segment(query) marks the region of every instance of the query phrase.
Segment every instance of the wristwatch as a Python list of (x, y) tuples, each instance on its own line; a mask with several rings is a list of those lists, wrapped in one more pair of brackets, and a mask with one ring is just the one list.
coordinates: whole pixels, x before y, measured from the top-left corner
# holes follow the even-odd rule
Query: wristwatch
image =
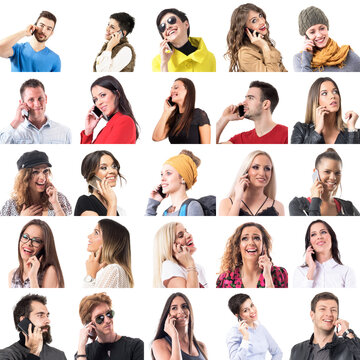
[(351, 329), (347, 329), (345, 332), (344, 330), (343, 337), (348, 337), (348, 333), (349, 335), (350, 333), (354, 335), (355, 336), (356, 336), (353, 330)]
[(91, 283), (95, 281), (95, 280), (91, 275), (87, 275), (84, 279), (84, 282), (89, 283)]

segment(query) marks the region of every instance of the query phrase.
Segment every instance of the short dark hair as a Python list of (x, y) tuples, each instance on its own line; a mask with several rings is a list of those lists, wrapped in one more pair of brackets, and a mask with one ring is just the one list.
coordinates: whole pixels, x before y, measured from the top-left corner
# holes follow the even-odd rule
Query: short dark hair
[(135, 24), (135, 20), (134, 17), (133, 17), (127, 13), (123, 12), (119, 12), (121, 13), (115, 13), (111, 15), (110, 14), (110, 19), (113, 19), (117, 21), (121, 30), (125, 30), (127, 35), (131, 33), (133, 29)]
[(54, 22), (54, 29), (57, 21), (57, 20), (56, 16), (50, 12), (48, 11), (42, 11), (39, 16), (35, 23), (36, 26), (38, 21), (41, 17), (46, 18)]
[(279, 101), (279, 98), (278, 93), (275, 87), (268, 83), (260, 81), (252, 81), (250, 84), (249, 88), (255, 87), (260, 89), (262, 93), (261, 97), (261, 101), (269, 100), (271, 103), (270, 108), (271, 114), (274, 111)]
[(45, 92), (45, 88), (42, 82), (36, 79), (30, 79), (26, 81), (21, 85), (20, 91), (20, 95), (22, 99), (23, 98), (23, 94), (27, 87), (28, 88), (35, 88), (39, 87), (43, 89), (44, 93)]
[(250, 299), (250, 296), (246, 294), (242, 293), (240, 293), (231, 297), (228, 302), (228, 306), (230, 310), (234, 315), (238, 315), (240, 312), (241, 305), (247, 300)]
[(31, 307), (32, 302), (36, 301), (41, 303), (41, 304), (45, 305), (47, 304), (47, 300), (45, 296), (40, 295), (36, 294), (28, 294), (20, 299), (20, 301), (16, 304), (14, 309), (13, 311), (13, 315), (15, 326), (15, 328), (19, 331), (20, 331), (17, 326), (17, 325), (20, 321), (20, 317), (24, 316), (27, 319), (32, 311), (32, 305)]
[[(163, 36), (159, 29), (160, 21), (161, 21), (162, 17), (168, 13), (172, 13), (179, 17), (182, 22), (189, 21), (185, 13), (181, 11), (174, 8), (168, 8), (170, 9), (165, 9), (161, 11), (157, 17), (156, 22), (157, 27), (160, 34), (163, 38)], [(189, 38), (190, 32), (190, 23), (189, 26), (187, 30), (187, 35)]]
[(338, 308), (339, 311), (339, 301), (337, 297), (333, 294), (329, 292), (323, 292), (318, 294), (312, 299), (311, 304), (311, 311), (315, 312), (316, 307), (317, 303), (321, 300), (332, 300), (336, 301)]

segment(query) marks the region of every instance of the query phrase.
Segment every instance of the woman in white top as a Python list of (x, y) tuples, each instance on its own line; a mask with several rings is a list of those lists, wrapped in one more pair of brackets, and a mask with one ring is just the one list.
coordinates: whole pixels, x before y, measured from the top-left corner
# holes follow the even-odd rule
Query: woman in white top
[(297, 268), (294, 275), (294, 287), (325, 288), (356, 287), (355, 275), (352, 269), (342, 264), (338, 247), (338, 242), (334, 231), (329, 224), (322, 220), (315, 220), (308, 227), (305, 238), (305, 264)]
[(126, 288), (133, 287), (134, 283), (131, 268), (130, 234), (124, 226), (110, 219), (102, 219), (97, 224), (92, 234), (88, 236), (88, 244), (87, 251), (91, 253), (86, 263), (87, 276), (84, 278), (83, 287), (108, 288)]
[(129, 43), (126, 36), (131, 33), (135, 24), (135, 18), (124, 12), (120, 13), (115, 13), (111, 15), (108, 24), (106, 28), (105, 37), (106, 42), (105, 42), (95, 60), (93, 67), (93, 72), (130, 72), (134, 71), (135, 61), (135, 52), (133, 48)]
[(153, 287), (178, 288), (202, 288), (207, 287), (204, 270), (201, 266), (195, 263), (192, 255), (196, 250), (192, 236), (181, 223), (171, 222), (161, 227), (156, 233), (154, 241), (154, 272)]

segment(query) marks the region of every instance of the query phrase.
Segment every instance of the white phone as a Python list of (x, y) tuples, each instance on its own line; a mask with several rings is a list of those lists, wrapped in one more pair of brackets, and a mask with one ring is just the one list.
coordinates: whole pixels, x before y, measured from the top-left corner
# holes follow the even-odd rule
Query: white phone
[(320, 181), (320, 179), (318, 169), (315, 169), (315, 170), (312, 175), (313, 184), (314, 183), (315, 183), (316, 180)]
[(28, 119), (29, 115), (28, 111), (26, 109), (22, 109), (21, 113), (24, 118)]

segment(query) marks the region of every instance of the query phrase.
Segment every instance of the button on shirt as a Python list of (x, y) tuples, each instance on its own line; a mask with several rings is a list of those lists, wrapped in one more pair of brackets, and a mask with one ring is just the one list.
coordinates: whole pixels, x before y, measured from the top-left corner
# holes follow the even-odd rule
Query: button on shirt
[(299, 267), (295, 270), (294, 277), (294, 287), (320, 288), (347, 288), (356, 287), (356, 280), (355, 275), (352, 269), (347, 266), (336, 263), (334, 259), (332, 258), (322, 264), (315, 260), (316, 266), (313, 280), (307, 279), (308, 266), (303, 267)]
[(69, 128), (65, 126), (55, 122), (51, 120), (47, 117), (47, 122), (39, 129), (26, 119), (15, 129), (10, 125), (4, 129), (0, 133), (0, 143), (3, 144), (71, 144), (71, 132)]

